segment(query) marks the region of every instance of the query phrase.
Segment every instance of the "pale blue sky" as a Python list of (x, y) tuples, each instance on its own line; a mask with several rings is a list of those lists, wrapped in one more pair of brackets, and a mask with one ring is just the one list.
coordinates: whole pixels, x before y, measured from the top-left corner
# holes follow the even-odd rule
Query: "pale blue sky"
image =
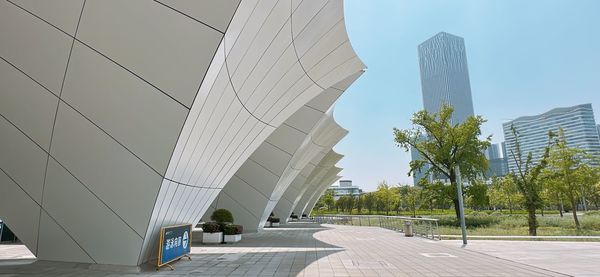
[(392, 127), (410, 128), (410, 117), (416, 111), (422, 109), (422, 102), (416, 46), (442, 30), (465, 38), (475, 113), (484, 116), (488, 121), (483, 128), (484, 135), (493, 134), (494, 143), (503, 141), (502, 122), (519, 116), (538, 114), (555, 107), (592, 103), (598, 124), (600, 112), (600, 1), (594, 0), (469, 0), (345, 0), (346, 23), (353, 48), (369, 69), (339, 100), (335, 110), (335, 119), (350, 132), (335, 148), (345, 158), (338, 164), (344, 168), (342, 175), (368, 191), (374, 190), (377, 182), (384, 179), (393, 184), (400, 182), (412, 184), (412, 178), (407, 176), (410, 155), (394, 145)]

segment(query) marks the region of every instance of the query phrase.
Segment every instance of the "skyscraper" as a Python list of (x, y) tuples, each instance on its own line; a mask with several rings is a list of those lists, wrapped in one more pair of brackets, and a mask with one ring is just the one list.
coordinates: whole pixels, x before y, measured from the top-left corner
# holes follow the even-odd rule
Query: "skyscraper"
[(442, 31), (418, 46), (421, 82), (424, 107), (428, 112), (437, 112), (443, 104), (448, 104), (454, 107), (453, 123), (458, 123), (462, 122), (469, 116), (474, 115), (474, 111), (469, 78), (465, 46), (463, 38), (443, 32)]
[[(431, 113), (438, 112), (444, 103), (454, 108), (452, 119), (453, 124), (464, 122), (470, 116), (474, 115), (473, 103), (471, 93), (464, 39), (460, 37), (443, 32), (440, 32), (418, 46), (421, 84), (424, 109)], [(420, 153), (414, 149), (411, 149), (411, 160), (420, 159)], [(419, 180), (425, 177), (424, 174), (414, 173), (413, 178), (414, 184), (417, 184)], [(427, 169), (425, 166), (422, 171)]]
[[(500, 155), (506, 153), (501, 149), (501, 145), (497, 144), (491, 144), (490, 146), (484, 153), (486, 157), (489, 161), (489, 166), (487, 171), (485, 175), (486, 178), (497, 177), (507, 175), (508, 171), (507, 159), (506, 155)], [(505, 145), (502, 143), (502, 147)]]
[(551, 131), (557, 132), (559, 128), (563, 129), (568, 146), (577, 148), (585, 151), (596, 158), (600, 158), (600, 141), (597, 126), (595, 122), (592, 106), (591, 104), (584, 104), (571, 107), (556, 108), (539, 115), (531, 116), (523, 116), (503, 124), (504, 135), (506, 140), (506, 151), (509, 156), (508, 163), (509, 171), (514, 172), (517, 170), (517, 166), (512, 155), (516, 153), (515, 137), (512, 130), (513, 125), (518, 132), (523, 160), (531, 151), (534, 163), (540, 159), (548, 142), (548, 132)]

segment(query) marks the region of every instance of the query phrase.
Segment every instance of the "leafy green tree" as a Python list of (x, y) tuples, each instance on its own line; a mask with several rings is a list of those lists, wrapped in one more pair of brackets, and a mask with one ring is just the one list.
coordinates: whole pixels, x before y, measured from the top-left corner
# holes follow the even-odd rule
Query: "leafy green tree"
[(351, 215), (355, 204), (355, 199), (351, 194), (350, 196), (346, 196), (346, 204), (345, 202), (346, 209)]
[(445, 193), (446, 189), (444, 184), (441, 181), (429, 182), (426, 178), (421, 179), (418, 187), (422, 188), (421, 193), (421, 199), (423, 204), (429, 209), (432, 215), (434, 208), (443, 208), (447, 199), (451, 200), (453, 198)]
[(467, 201), (472, 208), (481, 210), (489, 206), (490, 201), (488, 194), (488, 187), (483, 180), (479, 179), (473, 181), (471, 185), (466, 188)]
[(598, 180), (599, 177), (598, 170), (596, 170), (595, 175), (597, 180), (596, 180), (595, 184), (591, 187), (591, 191), (590, 196), (592, 202), (594, 203), (596, 210), (600, 210), (600, 180)]
[[(579, 181), (581, 182), (582, 190), (582, 202), (584, 205), (584, 210), (588, 211), (587, 210), (587, 202), (589, 196), (589, 200), (592, 200), (595, 194), (597, 193), (596, 188), (600, 177), (599, 172), (599, 168), (590, 166), (586, 162), (586, 165), (579, 170), (580, 177)], [(589, 155), (587, 155), (591, 161), (592, 157)], [(595, 164), (599, 161), (594, 161)]]
[(375, 197), (373, 192), (370, 192), (363, 195), (364, 203), (365, 208), (368, 210), (369, 214), (372, 214), (372, 210), (374, 209), (375, 205)]
[(377, 205), (379, 209), (386, 212), (386, 215), (389, 215), (389, 212), (393, 207), (398, 195), (394, 193), (390, 187), (385, 180), (379, 183), (376, 190), (375, 195)]
[(490, 146), (491, 136), (483, 140), (478, 139), (481, 135), (481, 125), (486, 121), (480, 116), (470, 116), (462, 123), (454, 124), (451, 120), (453, 111), (452, 107), (444, 105), (438, 113), (429, 113), (425, 109), (414, 114), (412, 120), (413, 128), (405, 130), (394, 128), (395, 142), (407, 152), (412, 148), (420, 152), (422, 158), (411, 161), (409, 175), (420, 172), (426, 164), (430, 166), (424, 173), (428, 175), (441, 176), (449, 180), (454, 191), (452, 199), (455, 209), (456, 217), (459, 218), (459, 209), (457, 193), (457, 175), (456, 168), (459, 167), (461, 176), (466, 179), (473, 179), (478, 175), (484, 174), (488, 167), (488, 161), (483, 153)]
[(537, 233), (538, 223), (536, 215), (536, 210), (542, 206), (543, 202), (541, 197), (542, 187), (540, 180), (540, 175), (543, 169), (547, 168), (549, 155), (550, 147), (555, 134), (550, 131), (548, 143), (540, 160), (536, 162), (533, 161), (533, 156), (531, 152), (528, 153), (524, 161), (520, 145), (520, 138), (517, 129), (513, 126), (511, 126), (512, 131), (515, 138), (515, 150), (511, 149), (509, 154), (515, 163), (517, 168), (517, 172), (511, 172), (510, 176), (523, 196), (523, 204), (528, 213), (528, 223), (529, 235), (536, 236)]
[(416, 218), (416, 212), (419, 207), (420, 207), (421, 203), (421, 195), (422, 189), (418, 187), (406, 185), (400, 187), (400, 197), (402, 200), (402, 202), (406, 204), (407, 209), (409, 209), (412, 213), (414, 218), (415, 216)]
[(560, 217), (564, 217), (564, 203), (565, 197), (563, 193), (562, 185), (561, 181), (555, 178), (553, 172), (549, 170), (543, 170), (540, 178), (543, 183), (542, 197), (545, 203), (547, 204), (556, 206), (558, 211), (559, 211)]
[(355, 200), (355, 204), (357, 211), (357, 213), (360, 214), (362, 213), (362, 211), (364, 204), (364, 196), (360, 195), (358, 195), (356, 201)]
[(586, 164), (586, 152), (580, 149), (569, 147), (564, 134), (564, 130), (560, 129), (558, 136), (550, 150), (550, 153), (548, 161), (549, 165), (546, 169), (548, 175), (557, 182), (554, 182), (557, 193), (564, 195), (571, 205), (573, 217), (577, 229), (582, 228), (577, 215), (578, 201), (584, 198), (586, 192), (595, 184), (593, 176), (593, 171)]
[(332, 211), (335, 205), (335, 200), (333, 196), (333, 191), (331, 190), (327, 190), (325, 194), (322, 195), (318, 201), (316, 206), (320, 207), (327, 206), (328, 210), (328, 211)]
[(517, 207), (517, 203), (519, 203), (523, 201), (521, 193), (518, 190), (511, 176), (505, 176), (503, 177), (496, 177), (492, 178), (492, 184), (488, 192), (490, 203), (493, 206), (509, 207), (508, 208), (511, 215), (513, 214), (513, 210)]
[(346, 207), (347, 197), (345, 196), (340, 196), (336, 202), (336, 206), (338, 212), (340, 209), (342, 213), (345, 212)]

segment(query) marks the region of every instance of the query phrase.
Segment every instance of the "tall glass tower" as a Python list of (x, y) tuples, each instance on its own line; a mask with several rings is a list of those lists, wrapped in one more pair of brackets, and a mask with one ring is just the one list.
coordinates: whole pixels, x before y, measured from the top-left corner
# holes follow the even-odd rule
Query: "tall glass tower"
[(474, 111), (469, 78), (465, 46), (463, 38), (443, 32), (442, 31), (418, 46), (418, 50), (423, 101), (425, 109), (429, 112), (437, 112), (443, 104), (448, 104), (454, 107), (453, 122), (454, 124), (462, 122), (469, 116), (474, 115)]
[[(465, 46), (463, 38), (443, 32), (440, 32), (418, 46), (418, 52), (420, 68), (420, 74), (424, 109), (431, 113), (438, 112), (444, 103), (454, 108), (452, 119), (453, 124), (464, 122), (469, 116), (474, 115), (474, 111), (469, 78)], [(417, 184), (420, 179), (425, 177), (423, 173), (413, 174), (414, 184)], [(413, 160), (420, 158), (420, 153), (414, 149), (411, 149), (411, 156)], [(421, 170), (427, 170), (426, 166)]]

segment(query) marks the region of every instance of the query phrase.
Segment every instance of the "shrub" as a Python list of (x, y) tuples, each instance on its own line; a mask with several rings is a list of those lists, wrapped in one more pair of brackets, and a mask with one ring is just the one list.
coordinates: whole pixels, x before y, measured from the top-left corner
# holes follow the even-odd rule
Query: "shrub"
[(597, 210), (593, 211), (588, 211), (584, 213), (584, 216), (600, 216), (600, 210)]
[(503, 214), (503, 213), (499, 211), (495, 211), (491, 213), (490, 216), (494, 216), (494, 217), (498, 216), (502, 216)]
[(203, 232), (208, 233), (217, 233), (221, 231), (221, 229), (220, 225), (216, 222), (207, 222), (202, 225)]
[(600, 231), (600, 217), (586, 216), (588, 217), (583, 217), (581, 221), (582, 227), (584, 229), (592, 230), (596, 231)]
[(232, 213), (226, 209), (216, 209), (211, 216), (211, 220), (212, 220), (218, 223), (233, 223), (234, 219)]
[(521, 215), (516, 215), (514, 216), (507, 216), (501, 217), (499, 222), (496, 227), (503, 229), (514, 229), (522, 227), (526, 227), (528, 226), (527, 221), (527, 216)]
[(474, 211), (469, 214), (471, 216), (475, 216), (479, 217), (483, 216), (487, 216), (489, 215), (485, 212), (481, 211)]
[(280, 222), (280, 218), (272, 217), (271, 218), (270, 222), (273, 223), (278, 223)]
[[(474, 216), (470, 215), (465, 217), (466, 228), (486, 227), (500, 222), (499, 218), (486, 215), (480, 216)], [(460, 227), (460, 221), (454, 217), (449, 216), (439, 217), (438, 225), (443, 226), (449, 226)]]
[(231, 224), (229, 225), (225, 225), (223, 229), (224, 234), (227, 235), (233, 235), (242, 234), (243, 232), (243, 226), (241, 225), (237, 225)]

